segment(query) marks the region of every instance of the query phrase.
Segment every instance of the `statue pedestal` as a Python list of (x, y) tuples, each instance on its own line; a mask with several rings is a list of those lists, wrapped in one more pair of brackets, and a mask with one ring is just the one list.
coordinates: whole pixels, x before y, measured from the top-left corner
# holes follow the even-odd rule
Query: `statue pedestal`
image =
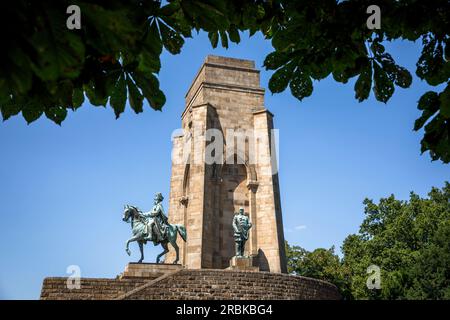
[(120, 279), (125, 278), (135, 278), (135, 277), (152, 279), (157, 278), (167, 273), (179, 270), (183, 268), (181, 264), (167, 264), (159, 263), (161, 264), (151, 263), (129, 263), (125, 268), (124, 272), (119, 276)]
[(237, 257), (235, 256), (230, 259), (230, 267), (226, 268), (229, 270), (250, 271), (257, 272), (259, 271), (259, 267), (253, 265), (253, 258), (251, 257)]

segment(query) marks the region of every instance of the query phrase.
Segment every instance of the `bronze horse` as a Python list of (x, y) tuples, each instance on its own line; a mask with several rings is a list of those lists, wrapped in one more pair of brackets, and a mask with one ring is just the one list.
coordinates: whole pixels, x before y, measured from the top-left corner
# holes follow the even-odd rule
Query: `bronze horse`
[[(126, 251), (129, 256), (131, 254), (128, 243), (136, 241), (139, 245), (141, 257), (138, 263), (142, 263), (144, 257), (143, 248), (148, 240), (147, 227), (150, 223), (152, 218), (149, 218), (143, 215), (141, 211), (137, 207), (126, 205), (124, 211), (122, 220), (129, 223), (131, 217), (131, 225), (133, 236), (126, 241)], [(179, 248), (176, 242), (178, 233), (185, 242), (186, 240), (186, 230), (184, 226), (180, 224), (168, 224), (166, 236), (160, 241), (156, 239), (154, 231), (152, 235), (151, 241), (153, 241), (155, 245), (159, 244), (163, 247), (164, 251), (157, 256), (156, 263), (160, 263), (160, 258), (164, 255), (169, 252), (168, 243), (170, 243), (176, 252), (176, 260), (172, 263), (177, 264), (179, 260)]]

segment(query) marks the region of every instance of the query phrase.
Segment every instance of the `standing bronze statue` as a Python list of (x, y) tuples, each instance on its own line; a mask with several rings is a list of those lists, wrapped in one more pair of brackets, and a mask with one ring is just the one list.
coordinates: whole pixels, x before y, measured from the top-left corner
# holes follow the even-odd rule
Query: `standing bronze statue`
[(252, 225), (248, 218), (245, 214), (243, 208), (240, 208), (238, 213), (235, 214), (232, 224), (234, 232), (234, 236), (236, 253), (236, 257), (244, 257), (245, 242), (248, 240), (249, 234), (249, 230), (252, 226)]
[(172, 224), (168, 223), (168, 218), (165, 216), (162, 204), (163, 197), (161, 193), (157, 193), (154, 198), (154, 205), (152, 209), (149, 213), (144, 213), (136, 207), (128, 205), (125, 206), (122, 221), (129, 222), (131, 218), (131, 226), (133, 235), (126, 243), (126, 252), (130, 256), (129, 243), (136, 241), (139, 245), (141, 257), (138, 263), (142, 262), (144, 258), (143, 247), (148, 241), (152, 241), (156, 245), (161, 244), (164, 250), (164, 251), (157, 256), (156, 263), (159, 263), (162, 256), (169, 252), (168, 243), (170, 243), (176, 252), (176, 258), (174, 264), (178, 263), (179, 259), (179, 248), (176, 242), (178, 233), (185, 242), (186, 240), (186, 230), (184, 226), (180, 224)]

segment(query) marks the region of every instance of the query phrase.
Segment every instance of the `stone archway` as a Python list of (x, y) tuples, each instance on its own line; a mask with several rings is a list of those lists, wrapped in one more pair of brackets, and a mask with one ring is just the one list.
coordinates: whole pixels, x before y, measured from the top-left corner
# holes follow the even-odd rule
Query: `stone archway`
[(234, 254), (234, 243), (232, 223), (234, 213), (238, 211), (240, 207), (244, 208), (245, 212), (249, 212), (249, 191), (247, 187), (247, 170), (244, 164), (232, 163), (234, 164), (224, 164), (222, 167), (220, 189), (219, 214), (219, 250), (221, 258), (220, 264), (220, 268), (225, 268), (229, 266), (229, 261)]

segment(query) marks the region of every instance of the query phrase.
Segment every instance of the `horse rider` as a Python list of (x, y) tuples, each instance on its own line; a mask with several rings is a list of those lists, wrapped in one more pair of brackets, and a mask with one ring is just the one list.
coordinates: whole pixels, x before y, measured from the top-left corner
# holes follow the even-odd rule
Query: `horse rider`
[[(161, 242), (166, 239), (166, 235), (167, 229), (168, 219), (164, 213), (164, 208), (163, 210), (162, 202), (164, 198), (161, 193), (156, 193), (154, 199), (154, 205), (152, 209), (149, 214), (144, 214), (145, 217), (150, 218), (148, 224), (146, 224), (146, 230), (147, 236), (144, 240), (152, 241), (156, 244)], [(154, 231), (154, 237), (153, 234), (153, 230)]]

